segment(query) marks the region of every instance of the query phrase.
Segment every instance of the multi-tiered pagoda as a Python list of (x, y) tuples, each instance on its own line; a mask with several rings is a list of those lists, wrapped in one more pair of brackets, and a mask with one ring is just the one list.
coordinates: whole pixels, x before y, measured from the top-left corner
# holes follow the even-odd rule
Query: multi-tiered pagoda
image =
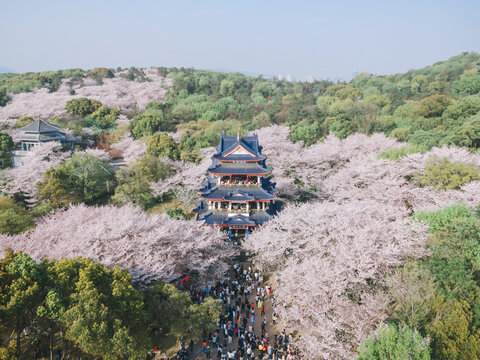
[(229, 239), (243, 237), (248, 237), (249, 231), (267, 222), (276, 213), (279, 206), (276, 195), (275, 184), (270, 182), (270, 171), (265, 164), (266, 156), (261, 153), (262, 148), (258, 141), (258, 135), (248, 136), (228, 136), (222, 134), (217, 151), (212, 158), (212, 167), (208, 169), (209, 175), (203, 183), (200, 192), (201, 200), (196, 202), (197, 208), (193, 210), (197, 215), (197, 220), (204, 221), (204, 224), (222, 228), (228, 231)]

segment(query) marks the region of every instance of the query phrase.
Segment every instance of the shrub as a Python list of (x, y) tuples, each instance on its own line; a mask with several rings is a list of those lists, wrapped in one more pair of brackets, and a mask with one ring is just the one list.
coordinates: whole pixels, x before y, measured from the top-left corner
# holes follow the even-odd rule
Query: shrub
[(410, 154), (415, 153), (422, 153), (426, 151), (426, 149), (421, 146), (417, 145), (406, 145), (400, 147), (394, 148), (381, 152), (378, 156), (379, 159), (398, 160), (401, 158), (405, 157)]
[(166, 214), (172, 218), (178, 220), (183, 219), (185, 218), (185, 214), (181, 208), (176, 208), (178, 209), (168, 209), (166, 210)]
[(418, 182), (421, 186), (431, 186), (438, 190), (453, 189), (459, 189), (461, 185), (480, 178), (478, 169), (473, 166), (460, 163), (451, 162), (446, 158), (437, 159), (439, 157), (432, 157), (427, 163), (425, 172), (420, 176), (416, 177)]
[(474, 217), (474, 214), (470, 208), (463, 204), (457, 204), (435, 211), (419, 211), (414, 213), (414, 219), (421, 221), (426, 221), (429, 225), (429, 233), (434, 233), (445, 227), (450, 227), (456, 219), (463, 218), (470, 218)]

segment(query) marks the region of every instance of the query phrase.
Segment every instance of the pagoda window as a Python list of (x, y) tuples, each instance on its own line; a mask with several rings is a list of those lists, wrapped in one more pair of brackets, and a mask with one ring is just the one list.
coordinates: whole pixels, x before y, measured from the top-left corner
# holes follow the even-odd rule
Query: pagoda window
[(238, 176), (232, 176), (231, 184), (232, 183), (234, 185), (246, 185), (247, 177), (245, 176), (240, 176), (236, 175)]
[(245, 212), (249, 211), (247, 210), (248, 208), (246, 203), (233, 203), (231, 204), (232, 208), (231, 210), (235, 212)]

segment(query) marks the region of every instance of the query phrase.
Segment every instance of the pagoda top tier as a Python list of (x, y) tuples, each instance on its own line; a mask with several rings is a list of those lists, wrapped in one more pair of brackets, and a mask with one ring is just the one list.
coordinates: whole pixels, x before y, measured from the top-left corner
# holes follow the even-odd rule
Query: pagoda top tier
[(259, 146), (258, 135), (256, 134), (249, 136), (229, 136), (222, 134), (220, 139), (220, 143), (217, 147), (217, 153), (213, 155), (213, 159), (222, 162), (227, 161), (231, 161), (235, 162), (240, 161), (251, 161), (258, 162), (266, 159), (265, 155), (261, 154), (262, 147)]

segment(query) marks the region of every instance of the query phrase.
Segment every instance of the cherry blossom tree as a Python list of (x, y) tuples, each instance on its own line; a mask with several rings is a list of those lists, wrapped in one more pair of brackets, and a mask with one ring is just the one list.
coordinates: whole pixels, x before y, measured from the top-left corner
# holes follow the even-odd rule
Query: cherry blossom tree
[(173, 192), (179, 203), (188, 214), (191, 210), (194, 200), (198, 198), (198, 194), (199, 193), (194, 190), (187, 188), (183, 186), (177, 186), (173, 191)]
[(151, 188), (158, 197), (172, 191), (181, 184), (186, 190), (198, 190), (200, 187), (200, 182), (204, 179), (208, 169), (211, 165), (211, 157), (214, 151), (213, 148), (206, 148), (201, 151), (204, 158), (199, 164), (181, 161), (173, 161), (167, 158), (163, 158), (164, 163), (170, 165), (175, 174), (164, 180), (151, 184)]
[(56, 142), (49, 142), (35, 145), (22, 159), (22, 165), (14, 168), (3, 170), (1, 173), (6, 185), (2, 188), (2, 193), (6, 195), (22, 194), (27, 198), (35, 199), (36, 193), (36, 183), (42, 180), (45, 172), (51, 167), (55, 167), (70, 157), (71, 151), (62, 151), (62, 145)]
[(15, 250), (22, 250), (37, 260), (44, 258), (60, 259), (64, 257), (89, 257), (109, 267), (119, 265), (127, 268), (131, 273), (134, 280), (142, 284), (161, 279), (166, 280), (179, 273), (187, 273), (194, 277), (196, 286), (201, 286), (223, 278), (228, 270), (227, 262), (236, 252), (222, 240), (222, 236), (218, 230), (193, 222), (174, 220), (166, 214), (149, 216), (139, 208), (132, 205), (117, 207), (112, 206), (88, 207), (82, 204), (57, 211), (40, 220), (36, 227), (32, 231), (15, 236), (0, 235), (0, 249), (10, 247)]
[(112, 148), (121, 151), (124, 160), (127, 165), (133, 162), (142, 156), (146, 153), (146, 143), (141, 140), (136, 140), (129, 134), (122, 139), (118, 142), (113, 145)]

